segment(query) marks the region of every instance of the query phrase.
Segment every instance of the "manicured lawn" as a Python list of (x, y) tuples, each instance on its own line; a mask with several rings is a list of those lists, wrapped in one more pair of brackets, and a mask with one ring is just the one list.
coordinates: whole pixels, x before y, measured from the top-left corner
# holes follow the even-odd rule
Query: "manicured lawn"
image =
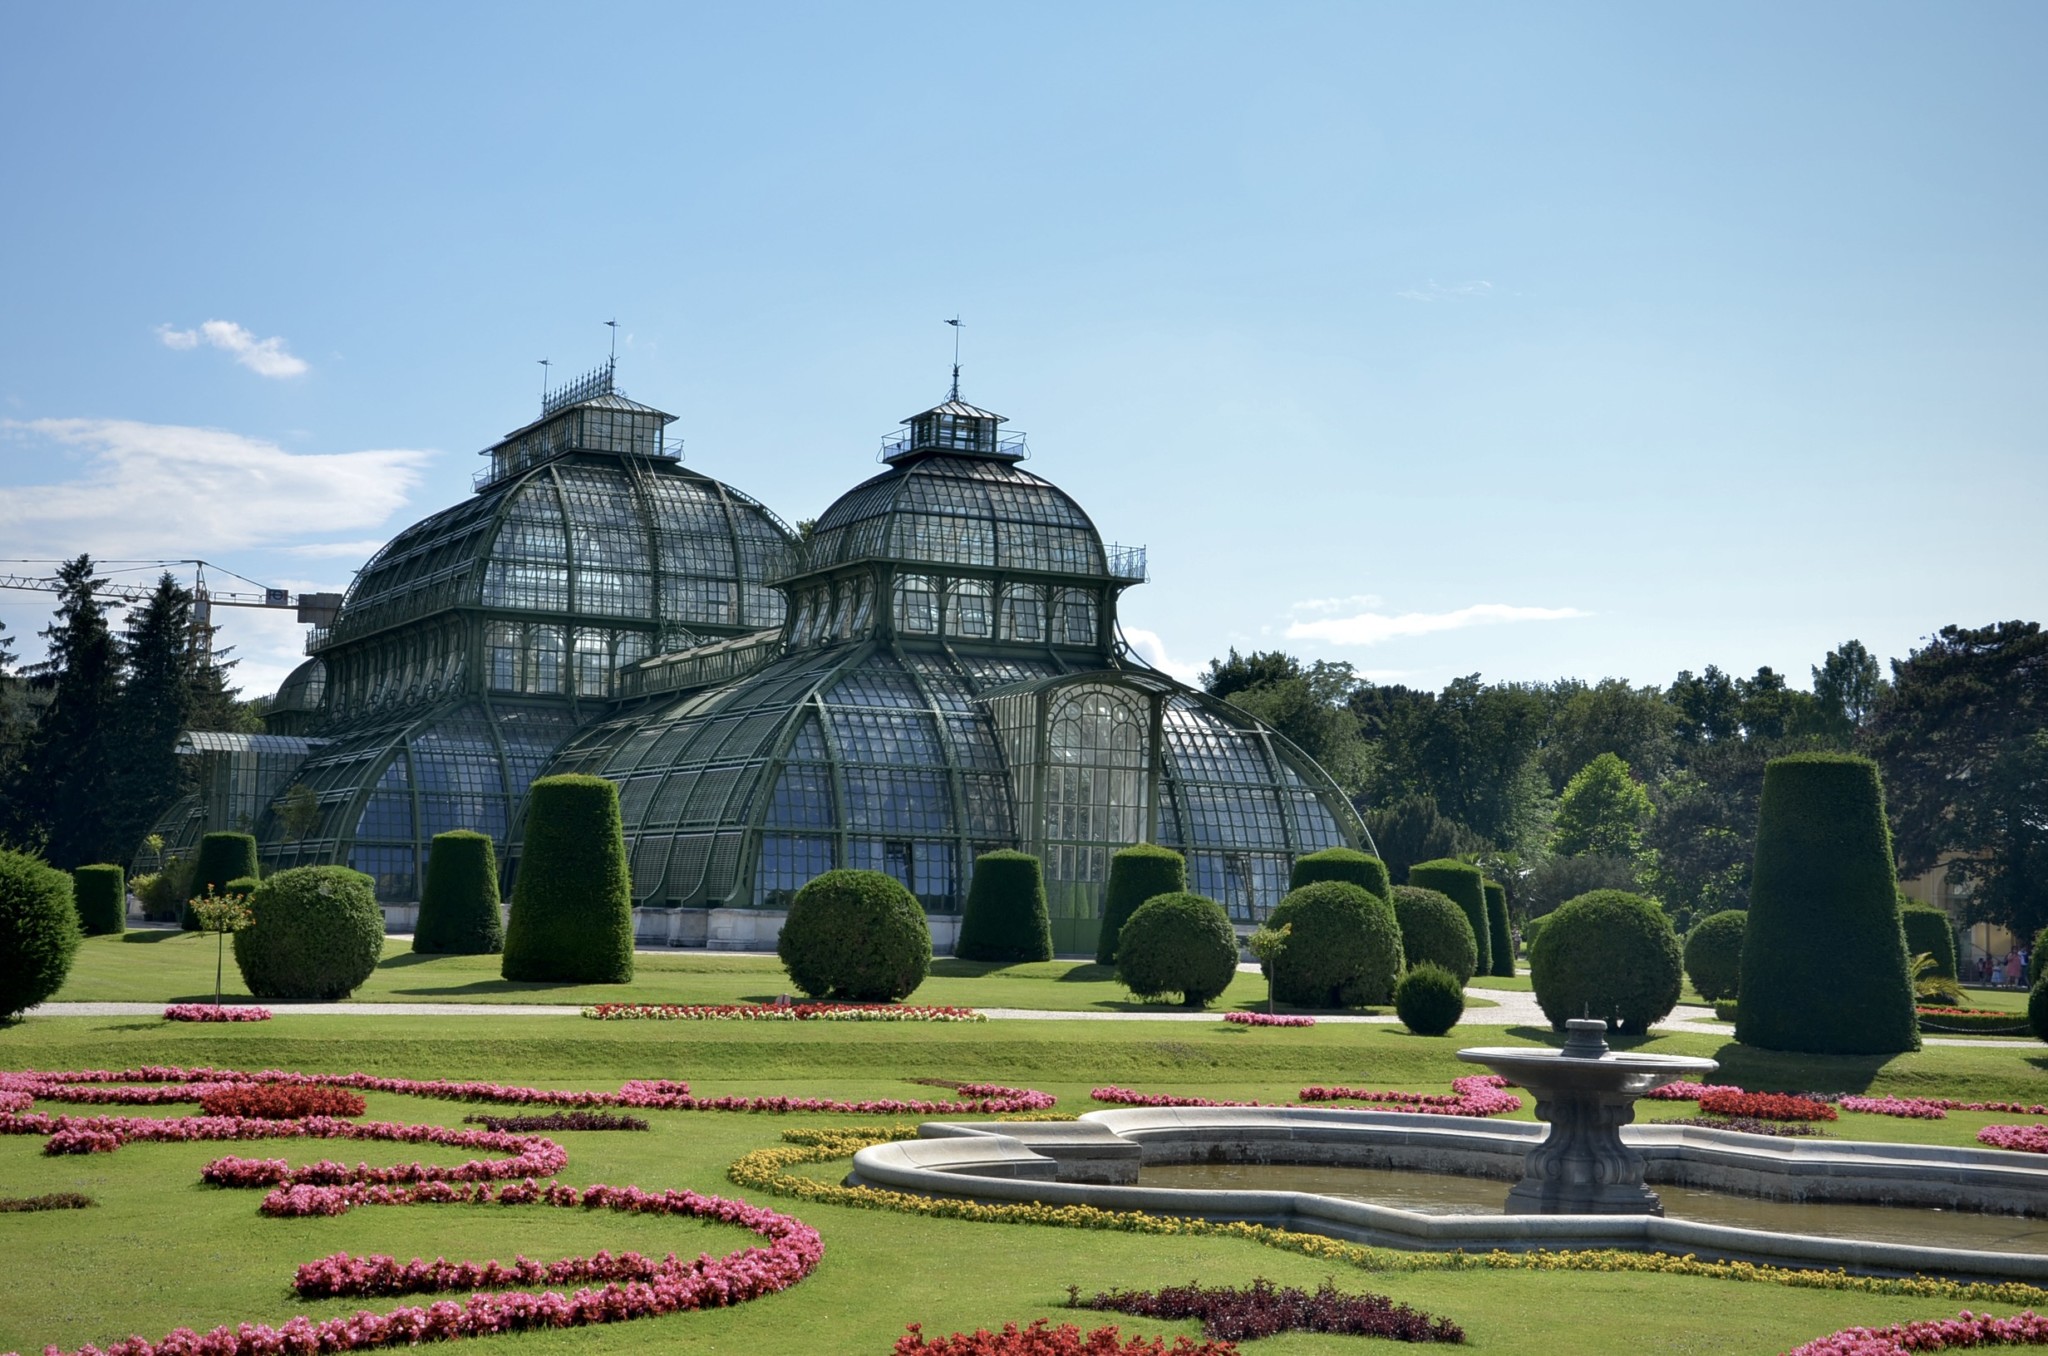
[[(1526, 993), (1533, 992), (1533, 983), (1525, 962), (1514, 977), (1475, 976), (1467, 987), (1472, 990), (1492, 989)], [(1712, 1007), (1694, 987), (1689, 979), (1682, 979), (1680, 1003)]]

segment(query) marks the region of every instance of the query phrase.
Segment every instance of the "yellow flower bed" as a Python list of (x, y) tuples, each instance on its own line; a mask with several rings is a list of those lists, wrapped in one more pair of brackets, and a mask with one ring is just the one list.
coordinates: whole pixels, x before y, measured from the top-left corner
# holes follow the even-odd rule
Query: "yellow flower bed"
[(1895, 1278), (1856, 1276), (1843, 1271), (1803, 1270), (1742, 1262), (1703, 1261), (1695, 1256), (1613, 1250), (1426, 1253), (1371, 1247), (1318, 1235), (1241, 1222), (1223, 1223), (1085, 1206), (1032, 1203), (991, 1204), (825, 1182), (793, 1171), (800, 1166), (847, 1159), (863, 1147), (917, 1136), (914, 1125), (835, 1127), (784, 1132), (783, 1139), (795, 1147), (758, 1149), (731, 1164), (727, 1175), (736, 1185), (784, 1197), (842, 1206), (979, 1222), (1109, 1230), (1141, 1234), (1233, 1238), (1378, 1273), (1462, 1270), (1580, 1271), (1668, 1274), (1804, 1288), (1982, 1303), (2037, 1305), (2048, 1303), (2048, 1290), (2023, 1283), (1964, 1283), (1929, 1277)]

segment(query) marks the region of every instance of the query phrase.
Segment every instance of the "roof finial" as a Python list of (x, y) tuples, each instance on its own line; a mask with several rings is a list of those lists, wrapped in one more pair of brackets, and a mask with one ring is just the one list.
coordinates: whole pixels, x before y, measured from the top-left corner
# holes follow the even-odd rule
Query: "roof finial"
[(955, 329), (954, 343), (955, 347), (952, 371), (952, 380), (949, 399), (960, 400), (960, 331), (962, 327), (962, 321), (956, 313), (956, 316), (944, 322)]
[(548, 380), (551, 363), (549, 359), (544, 358), (536, 361), (543, 367), (543, 385), (542, 392), (544, 410), (548, 397)]
[(615, 318), (603, 322), (610, 330), (610, 361), (615, 363), (616, 355), (617, 322)]

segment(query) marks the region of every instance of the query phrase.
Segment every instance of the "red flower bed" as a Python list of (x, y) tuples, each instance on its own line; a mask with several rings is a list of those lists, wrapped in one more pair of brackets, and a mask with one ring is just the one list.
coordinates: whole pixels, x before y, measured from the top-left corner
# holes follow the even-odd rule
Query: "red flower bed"
[(946, 1337), (926, 1340), (919, 1324), (910, 1324), (893, 1349), (894, 1356), (1237, 1356), (1238, 1348), (1230, 1342), (1206, 1341), (1198, 1344), (1186, 1337), (1177, 1337), (1169, 1347), (1164, 1338), (1124, 1337), (1113, 1324), (1084, 1334), (1072, 1323), (1050, 1328), (1048, 1319), (1040, 1319), (1021, 1329), (1014, 1323), (1006, 1323), (1000, 1334), (981, 1329), (972, 1334), (956, 1333)]
[(212, 1116), (235, 1116), (274, 1120), (291, 1120), (313, 1115), (344, 1117), (362, 1116), (367, 1105), (360, 1095), (342, 1088), (268, 1085), (227, 1085), (210, 1088), (201, 1095), (200, 1105), (204, 1114)]
[(1834, 1107), (1811, 1099), (1772, 1093), (1748, 1093), (1724, 1089), (1705, 1092), (1699, 1100), (1701, 1110), (1709, 1114), (1769, 1121), (1835, 1121), (1839, 1117)]
[(1110, 1291), (1082, 1301), (1076, 1288), (1070, 1288), (1069, 1305), (1159, 1319), (1200, 1318), (1205, 1337), (1235, 1341), (1253, 1340), (1291, 1331), (1372, 1337), (1415, 1343), (1462, 1343), (1465, 1335), (1459, 1325), (1374, 1294), (1346, 1294), (1328, 1280), (1313, 1294), (1295, 1287), (1279, 1288), (1260, 1277), (1244, 1288), (1189, 1285), (1148, 1292)]
[(2048, 1318), (2029, 1309), (2007, 1320), (1963, 1311), (1956, 1319), (1912, 1321), (1883, 1328), (1850, 1328), (1804, 1344), (1787, 1356), (1908, 1356), (1912, 1353), (1989, 1346), (2048, 1346)]

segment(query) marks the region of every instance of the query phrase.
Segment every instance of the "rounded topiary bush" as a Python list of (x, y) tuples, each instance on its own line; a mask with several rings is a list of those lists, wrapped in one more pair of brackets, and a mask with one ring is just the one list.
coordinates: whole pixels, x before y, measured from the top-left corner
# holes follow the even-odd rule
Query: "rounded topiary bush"
[(1351, 848), (1336, 847), (1298, 857), (1291, 869), (1289, 891), (1323, 880), (1336, 880), (1354, 884), (1383, 899), (1391, 899), (1391, 882), (1386, 864), (1379, 858)]
[(1713, 914), (1697, 923), (1686, 936), (1683, 952), (1684, 970), (1701, 996), (1709, 1002), (1736, 998), (1739, 988), (1741, 955), (1747, 916), (1743, 910), (1727, 910)]
[(127, 910), (125, 873), (119, 865), (98, 864), (79, 867), (73, 872), (74, 900), (82, 930), (85, 935), (111, 935), (125, 932)]
[(1911, 900), (1902, 894), (1898, 897), (1907, 956), (1926, 954), (1934, 958), (1934, 975), (1952, 979), (1957, 978), (1957, 951), (1954, 927), (1947, 913), (1938, 907)]
[(2029, 1024), (2034, 1037), (2039, 1040), (2048, 1041), (2048, 977), (2036, 982), (2030, 991), (2027, 1011)]
[(1412, 886), (1435, 890), (1452, 899), (1464, 912), (1473, 930), (1478, 950), (1476, 974), (1492, 974), (1491, 931), (1484, 891), (1484, 876), (1478, 868), (1452, 859), (1440, 859), (1411, 866), (1406, 882)]
[(1680, 946), (1664, 913), (1654, 901), (1619, 890), (1599, 890), (1571, 899), (1552, 914), (1530, 951), (1531, 977), (1536, 999), (1555, 1030), (1562, 1030), (1569, 1019), (1585, 1017), (1603, 1018), (1623, 1033), (1640, 1034), (1668, 1014), (1677, 1003), (1682, 986)]
[(1508, 913), (1506, 889), (1502, 884), (1491, 880), (1483, 880), (1482, 884), (1487, 910), (1491, 965), (1489, 975), (1512, 978), (1515, 974), (1514, 948)]
[(371, 876), (341, 866), (310, 866), (283, 870), (261, 882), (248, 902), (255, 921), (233, 935), (232, 946), (239, 971), (251, 994), (262, 999), (336, 1000), (347, 997), (374, 971), (383, 951), (384, 923)]
[(913, 992), (929, 973), (932, 953), (929, 928), (923, 910), (908, 889), (887, 873), (838, 868), (815, 877), (795, 895), (778, 938), (777, 951), (793, 984), (809, 996), (861, 1002), (898, 1001)]
[(489, 835), (465, 829), (436, 834), (432, 840), (413, 944), (414, 952), (436, 954), (498, 954), (505, 948), (495, 847)]
[[(204, 834), (188, 884), (188, 897), (227, 893), (230, 882), (240, 878), (254, 878), (260, 876), (255, 836), (245, 833), (219, 832)], [(188, 903), (180, 903), (180, 926), (185, 931), (199, 930), (200, 924)]]
[(10, 1018), (44, 1001), (62, 986), (82, 935), (74, 903), (72, 877), (30, 854), (0, 848), (0, 1018)]
[(1053, 942), (1040, 860), (1031, 854), (1004, 849), (979, 855), (975, 861), (972, 881), (956, 938), (954, 956), (977, 961), (1045, 961), (1053, 958)]
[(1913, 988), (1902, 938), (1893, 854), (1877, 766), (1852, 755), (1810, 753), (1769, 761), (1762, 786), (1736, 1027), (1738, 1042), (1767, 1049), (1828, 1054), (1884, 1054), (1920, 1048)]
[(525, 835), (503, 947), (501, 974), (508, 980), (571, 983), (627, 983), (634, 977), (631, 879), (625, 851), (617, 788), (612, 782), (597, 776), (563, 775), (538, 779), (529, 787)]
[(1235, 975), (1239, 951), (1235, 935), (1222, 905), (1206, 897), (1185, 891), (1148, 898), (1125, 922), (1118, 945), (1116, 978), (1137, 997), (1152, 998), (1179, 993), (1183, 1006), (1201, 1008), (1224, 991)]
[(1118, 850), (1112, 855), (1105, 893), (1104, 915), (1098, 937), (1096, 963), (1109, 966), (1115, 963), (1122, 927), (1143, 903), (1159, 895), (1181, 893), (1187, 891), (1185, 858), (1178, 851), (1150, 844), (1140, 844)]
[(1405, 885), (1393, 888), (1393, 904), (1402, 936), (1405, 958), (1410, 968), (1419, 964), (1434, 964), (1452, 973), (1462, 986), (1476, 973), (1478, 951), (1471, 925), (1463, 910), (1452, 900), (1438, 891)]
[(1265, 926), (1272, 931), (1288, 930), (1288, 938), (1270, 968), (1273, 996), (1278, 1002), (1307, 1007), (1352, 1007), (1388, 1003), (1405, 961), (1401, 930), (1392, 904), (1354, 883), (1323, 879), (1290, 891), (1271, 912)]
[(1451, 1030), (1461, 1018), (1465, 1007), (1462, 981), (1450, 971), (1436, 964), (1427, 962), (1410, 967), (1396, 986), (1394, 998), (1395, 1009), (1403, 1024), (1414, 1034), (1439, 1037)]

